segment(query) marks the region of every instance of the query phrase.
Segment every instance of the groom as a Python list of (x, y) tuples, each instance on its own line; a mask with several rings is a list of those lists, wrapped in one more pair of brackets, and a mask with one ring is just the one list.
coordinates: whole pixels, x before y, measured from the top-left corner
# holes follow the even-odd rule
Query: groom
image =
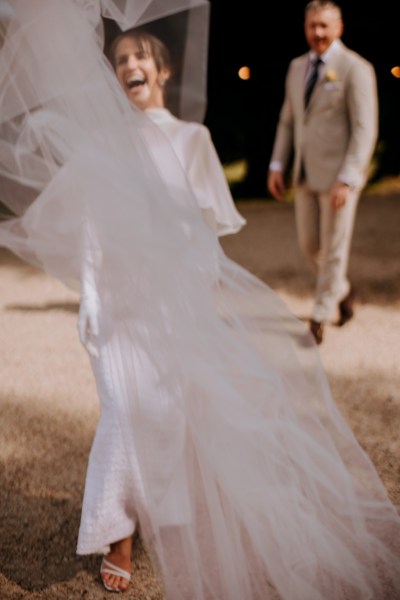
[(295, 191), (295, 214), (299, 246), (316, 273), (316, 292), (310, 320), (310, 329), (318, 344), (322, 343), (325, 324), (331, 321), (343, 326), (353, 315), (354, 290), (347, 277), (348, 262), (355, 215), (359, 196), (367, 180), (368, 170), (377, 139), (378, 105), (376, 78), (373, 66), (362, 57), (349, 49), (340, 40), (343, 30), (342, 12), (339, 6), (332, 0), (310, 0), (305, 9), (305, 36), (310, 48), (309, 52), (291, 61), (286, 78), (285, 96), (278, 122), (268, 175), (268, 189), (275, 198), (281, 199), (285, 192), (285, 177), (292, 149), (294, 149), (293, 180)]

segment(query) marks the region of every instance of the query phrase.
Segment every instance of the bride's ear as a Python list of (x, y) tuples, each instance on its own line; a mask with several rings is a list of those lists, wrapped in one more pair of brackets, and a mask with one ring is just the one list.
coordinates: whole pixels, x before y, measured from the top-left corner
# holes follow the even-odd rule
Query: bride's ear
[(169, 79), (171, 75), (171, 72), (169, 68), (165, 67), (163, 67), (160, 71), (158, 77), (158, 81), (161, 87), (164, 87), (166, 83)]

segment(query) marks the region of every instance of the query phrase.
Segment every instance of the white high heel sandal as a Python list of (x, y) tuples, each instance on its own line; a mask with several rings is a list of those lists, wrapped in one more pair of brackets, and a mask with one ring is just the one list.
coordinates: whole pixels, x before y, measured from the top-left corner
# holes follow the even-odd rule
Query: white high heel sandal
[(118, 588), (113, 588), (105, 583), (103, 579), (102, 574), (108, 574), (112, 575), (126, 579), (129, 583), (131, 579), (131, 573), (130, 573), (108, 561), (103, 557), (100, 569), (100, 577), (103, 585), (106, 590), (112, 592), (118, 592), (125, 591)]

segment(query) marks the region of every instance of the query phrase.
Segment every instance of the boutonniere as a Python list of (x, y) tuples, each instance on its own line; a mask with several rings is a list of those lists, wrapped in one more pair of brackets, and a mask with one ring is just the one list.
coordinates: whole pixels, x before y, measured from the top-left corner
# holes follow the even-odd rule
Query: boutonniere
[(326, 70), (325, 79), (328, 82), (335, 82), (337, 79), (337, 75), (335, 71), (331, 69)]

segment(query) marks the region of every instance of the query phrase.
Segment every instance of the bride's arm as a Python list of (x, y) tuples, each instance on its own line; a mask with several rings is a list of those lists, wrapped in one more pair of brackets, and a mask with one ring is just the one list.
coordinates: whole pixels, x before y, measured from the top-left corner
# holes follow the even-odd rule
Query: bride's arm
[(96, 337), (99, 333), (100, 300), (96, 283), (96, 271), (100, 266), (100, 251), (94, 231), (89, 220), (86, 220), (83, 231), (82, 250), (81, 285), (81, 294), (80, 307), (77, 324), (80, 340), (90, 355), (94, 357), (98, 357), (98, 349), (96, 345)]

